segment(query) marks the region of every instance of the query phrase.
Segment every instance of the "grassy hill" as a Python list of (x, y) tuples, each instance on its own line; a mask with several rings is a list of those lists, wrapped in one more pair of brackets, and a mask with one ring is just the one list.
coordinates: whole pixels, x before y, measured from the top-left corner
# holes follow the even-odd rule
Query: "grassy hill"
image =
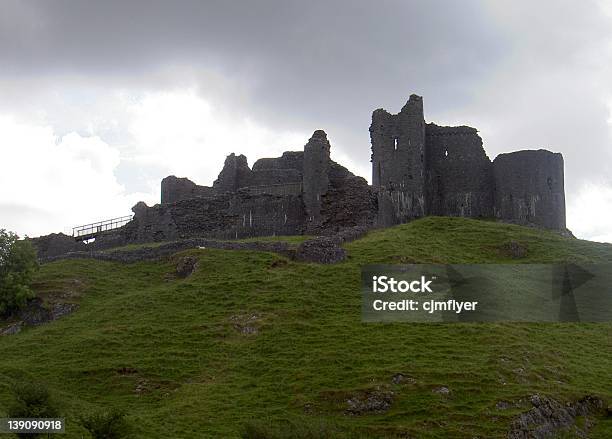
[[(275, 254), (245, 251), (191, 250), (160, 262), (144, 262), (126, 265), (92, 260), (64, 260), (42, 266), (34, 287), (41, 294), (79, 303), (79, 310), (48, 325), (26, 329), (17, 335), (0, 337), (0, 418), (11, 400), (10, 385), (28, 378), (46, 383), (68, 420), (68, 439), (86, 434), (77, 421), (81, 414), (115, 406), (126, 412), (137, 438), (240, 437), (242, 432), (280, 431), (280, 437), (326, 431), (330, 437), (505, 437), (513, 419), (528, 408), (524, 400), (537, 392), (565, 402), (593, 394), (612, 402), (612, 324), (361, 324), (360, 265), (375, 263), (517, 263), (502, 248), (513, 240), (528, 248), (524, 263), (566, 261), (612, 262), (612, 246), (565, 238), (549, 232), (497, 223), (453, 218), (428, 218), (373, 233), (346, 245), (348, 261), (328, 266), (293, 262)], [(390, 408), (382, 413), (351, 412), (349, 400), (362, 401), (374, 394), (390, 400)], [(173, 277), (177, 257), (192, 255), (200, 260), (196, 272), (184, 280)], [(600, 419), (590, 437), (612, 437), (612, 419)], [(497, 403), (509, 402), (511, 407), (501, 410)]]

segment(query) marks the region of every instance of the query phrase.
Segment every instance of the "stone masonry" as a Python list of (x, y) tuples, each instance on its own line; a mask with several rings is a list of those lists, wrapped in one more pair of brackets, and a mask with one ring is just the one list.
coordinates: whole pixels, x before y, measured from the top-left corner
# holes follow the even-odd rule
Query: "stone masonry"
[(565, 205), (563, 159), (561, 155), (544, 150), (521, 151), (499, 155), (493, 162), (488, 158), (477, 130), (468, 126), (444, 127), (431, 123), (425, 124), (421, 97), (413, 95), (398, 114), (392, 115), (381, 109), (374, 111), (370, 129), (372, 145), (372, 182), (378, 198), (377, 222), (381, 226), (397, 224), (422, 215), (456, 216), (478, 218), (496, 218), (508, 222), (565, 231)]
[(412, 94), (398, 115), (382, 109), (373, 111), (370, 132), (372, 151), (372, 185), (330, 159), (330, 144), (324, 131), (316, 130), (302, 151), (284, 152), (281, 157), (259, 159), (250, 168), (244, 155), (229, 154), (218, 177), (211, 186), (200, 186), (186, 178), (166, 177), (161, 181), (161, 203), (151, 207), (141, 202), (133, 207), (134, 217), (126, 226), (101, 235), (91, 244), (75, 243), (66, 235), (52, 235), (34, 239), (41, 256), (51, 257), (73, 251), (95, 250), (133, 243), (156, 242), (197, 238), (232, 239), (259, 236), (309, 234), (341, 236), (344, 230), (366, 230), (373, 227), (388, 227), (428, 215), (479, 218), (496, 218), (502, 221), (545, 228), (565, 232), (565, 206), (563, 156), (541, 149), (501, 154), (492, 162), (487, 155), (477, 129), (465, 126), (447, 127), (425, 122), (422, 97)]

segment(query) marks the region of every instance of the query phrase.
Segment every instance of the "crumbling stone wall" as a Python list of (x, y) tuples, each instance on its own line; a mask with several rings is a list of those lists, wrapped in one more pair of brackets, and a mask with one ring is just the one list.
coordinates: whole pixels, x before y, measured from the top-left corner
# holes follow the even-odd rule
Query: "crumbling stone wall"
[(485, 152), (482, 144), (482, 140), (475, 129), (467, 126), (453, 127), (442, 127), (431, 123), (426, 125), (426, 155), (427, 159), (426, 188), (426, 196), (427, 214), (443, 216), (480, 217), (493, 217), (493, 208), (494, 182), (492, 164)]
[(432, 124), (424, 125), (422, 99), (413, 94), (400, 113), (394, 116), (381, 108), (373, 112), (370, 130), (372, 145), (372, 184), (377, 194), (377, 225), (383, 227), (426, 215), (481, 217), (495, 217), (506, 221), (565, 231), (565, 208), (562, 155), (542, 150), (502, 154), (492, 163), (487, 156), (476, 129), (467, 126), (443, 127)]
[(281, 157), (275, 158), (261, 158), (254, 163), (252, 170), (255, 171), (259, 171), (273, 169), (291, 169), (299, 171), (301, 173), (303, 169), (303, 163), (304, 155), (303, 151), (289, 151), (283, 153)]
[(306, 227), (315, 228), (320, 224), (321, 220), (322, 196), (327, 192), (329, 184), (330, 152), (330, 145), (325, 132), (321, 130), (316, 130), (304, 148), (303, 189), (303, 200), (309, 225)]
[(207, 197), (214, 196), (215, 192), (213, 188), (205, 186), (200, 186), (186, 178), (180, 178), (172, 175), (164, 178), (161, 182), (161, 203), (171, 203), (182, 200), (187, 199), (201, 197)]
[[(252, 171), (248, 183), (248, 187), (265, 186), (285, 184), (293, 184), (302, 182), (302, 172), (295, 169), (260, 169), (256, 171)], [(246, 185), (241, 187), (247, 187)]]
[(389, 225), (405, 222), (411, 219), (424, 216), (426, 212), (425, 201), (425, 127), (422, 97), (415, 95), (411, 95), (407, 103), (398, 114), (393, 115), (382, 109), (373, 111), (370, 133), (372, 146), (372, 182), (378, 193), (380, 208), (378, 222), (382, 225)]
[(252, 172), (248, 165), (247, 158), (243, 155), (236, 156), (233, 152), (225, 160), (224, 166), (217, 179), (213, 184), (213, 188), (217, 193), (234, 192), (241, 188), (250, 186), (251, 176)]
[(565, 217), (564, 174), (564, 166), (562, 154), (541, 150), (527, 150), (498, 155), (493, 162), (493, 166), (495, 181), (495, 216), (500, 219), (521, 224), (531, 224), (551, 229), (562, 230), (566, 228)]
[(87, 247), (84, 243), (76, 241), (72, 236), (69, 236), (62, 233), (58, 233), (56, 234), (51, 234), (35, 238), (31, 238), (31, 241), (37, 251), (38, 257), (41, 259), (49, 258), (71, 252), (79, 251), (83, 251), (87, 249)]
[(336, 182), (340, 184), (332, 184), (326, 193), (322, 196), (321, 223), (316, 233), (326, 234), (337, 233), (344, 229), (360, 226), (368, 228), (375, 226), (378, 209), (378, 203), (377, 194), (364, 178), (351, 175), (341, 181)]
[(243, 189), (252, 194), (262, 194), (285, 195), (297, 195), (301, 196), (302, 192), (302, 181), (294, 183), (288, 183), (269, 185), (263, 185), (253, 186)]
[(133, 210), (135, 214), (134, 219), (123, 228), (128, 242), (155, 242), (197, 237), (234, 239), (254, 236), (289, 235), (302, 234), (305, 214), (300, 196), (291, 195), (253, 194), (242, 190), (234, 193), (225, 193), (212, 198), (197, 198), (149, 207), (142, 203), (137, 204)]
[(302, 151), (283, 153), (281, 157), (258, 159), (250, 169), (244, 155), (229, 154), (213, 187), (199, 186), (186, 178), (166, 177), (161, 184), (161, 204), (150, 207), (141, 202), (134, 206), (135, 218), (124, 227), (100, 236), (93, 245), (86, 246), (64, 235), (51, 235), (34, 240), (42, 258), (86, 249), (90, 251), (135, 242), (165, 241), (188, 238), (236, 238), (267, 235), (332, 234), (338, 236), (348, 229), (362, 232), (372, 227), (385, 227), (427, 215), (478, 217), (495, 216), (501, 220), (565, 231), (565, 206), (562, 155), (543, 150), (501, 154), (492, 163), (488, 158), (476, 129), (467, 126), (447, 127), (424, 123), (423, 98), (412, 94), (405, 106), (395, 116), (382, 109), (373, 111), (370, 133), (372, 144), (372, 186), (330, 159), (330, 146), (325, 131), (316, 130)]

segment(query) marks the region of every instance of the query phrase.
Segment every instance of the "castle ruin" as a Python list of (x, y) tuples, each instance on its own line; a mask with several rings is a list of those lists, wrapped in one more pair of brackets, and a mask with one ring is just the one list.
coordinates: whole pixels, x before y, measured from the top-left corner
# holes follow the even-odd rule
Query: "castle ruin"
[(426, 215), (495, 218), (509, 222), (558, 230), (565, 230), (564, 164), (562, 155), (544, 150), (526, 150), (500, 155), (491, 162), (486, 153), (477, 130), (468, 126), (444, 127), (424, 122), (422, 97), (413, 95), (398, 114), (393, 115), (382, 109), (374, 111), (370, 129), (372, 145), (372, 182), (378, 198), (378, 225), (383, 226), (401, 223)]
[(422, 97), (413, 94), (398, 114), (392, 114), (382, 109), (373, 111), (370, 132), (372, 151), (372, 184), (330, 159), (330, 144), (324, 131), (316, 130), (302, 151), (284, 152), (281, 157), (259, 159), (250, 168), (245, 156), (232, 154), (228, 156), (218, 177), (211, 186), (199, 186), (186, 178), (166, 177), (161, 181), (161, 203), (151, 207), (142, 202), (133, 207), (134, 217), (127, 225), (96, 237), (95, 248), (104, 248), (131, 243), (157, 242), (197, 237), (228, 239), (275, 235), (330, 235), (348, 228), (386, 227), (429, 215), (495, 219), (565, 232), (564, 164), (562, 155), (545, 150), (524, 150), (500, 155), (491, 161), (485, 151), (477, 130), (468, 126), (447, 127), (425, 122)]

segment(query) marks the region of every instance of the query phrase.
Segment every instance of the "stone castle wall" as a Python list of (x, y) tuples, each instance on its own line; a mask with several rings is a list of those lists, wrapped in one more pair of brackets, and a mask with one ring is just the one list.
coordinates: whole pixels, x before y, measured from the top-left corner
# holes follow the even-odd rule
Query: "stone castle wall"
[(505, 221), (514, 222), (521, 224), (534, 224), (549, 229), (562, 230), (566, 228), (565, 217), (564, 172), (563, 158), (561, 154), (543, 150), (530, 150), (498, 155), (493, 163), (493, 167), (495, 179), (495, 217)]
[[(378, 195), (378, 224), (384, 226), (404, 222), (412, 217), (427, 215), (472, 217), (477, 218), (497, 218), (504, 221), (565, 231), (565, 205), (562, 155), (543, 150), (501, 154), (492, 163), (486, 153), (477, 130), (468, 126), (443, 127), (430, 123), (425, 126), (424, 137), (418, 128), (423, 117), (422, 102), (418, 96), (412, 95), (400, 113), (393, 115), (381, 109), (373, 112), (371, 124), (373, 185)], [(416, 179), (420, 171), (424, 174), (424, 179)], [(420, 148), (424, 138), (424, 149)]]
[(428, 215), (474, 217), (493, 217), (493, 191), (494, 183), (492, 165), (484, 150), (481, 139), (476, 129), (468, 127), (441, 127), (434, 124), (427, 124), (426, 131), (426, 150), (427, 164), (426, 193), (427, 211)]
[(425, 123), (422, 97), (413, 94), (397, 115), (381, 109), (373, 111), (370, 132), (372, 147), (372, 186), (330, 159), (330, 144), (324, 131), (316, 130), (302, 151), (283, 153), (281, 157), (258, 159), (250, 169), (245, 155), (230, 154), (226, 159), (223, 168), (211, 187), (198, 185), (186, 178), (166, 177), (161, 181), (161, 204), (150, 207), (141, 202), (134, 206), (134, 219), (122, 228), (99, 236), (93, 244), (76, 243), (71, 237), (56, 235), (38, 238), (39, 253), (47, 257), (72, 251), (95, 250), (133, 243), (156, 242), (195, 238), (215, 238), (232, 239), (256, 236), (310, 234), (337, 234), (349, 229), (364, 230), (406, 222), (427, 215), (496, 218), (504, 221), (565, 231), (565, 210), (563, 156), (543, 150), (518, 152), (500, 155), (491, 163), (476, 129), (465, 126), (449, 127)]
[(303, 200), (307, 218), (307, 229), (316, 229), (321, 224), (322, 206), (322, 197), (327, 191), (329, 187), (330, 145), (327, 139), (325, 132), (321, 130), (317, 130), (309, 140), (304, 149), (303, 174)]
[(372, 147), (372, 179), (374, 187), (378, 188), (380, 211), (378, 222), (382, 225), (391, 225), (405, 222), (412, 219), (424, 216), (426, 212), (425, 199), (425, 128), (422, 98), (412, 94), (407, 103), (398, 114), (393, 115), (382, 109), (374, 110), (370, 132)]
[(202, 197), (209, 197), (214, 196), (215, 192), (213, 188), (204, 186), (197, 185), (187, 178), (180, 178), (173, 176), (167, 176), (161, 182), (161, 204), (170, 203), (186, 199)]
[(227, 193), (211, 198), (196, 198), (148, 207), (143, 202), (134, 207), (134, 219), (124, 227), (127, 242), (158, 242), (197, 237), (233, 239), (257, 236), (294, 235), (302, 233), (305, 215), (301, 197), (293, 195), (251, 194), (247, 191), (239, 191), (235, 193)]

